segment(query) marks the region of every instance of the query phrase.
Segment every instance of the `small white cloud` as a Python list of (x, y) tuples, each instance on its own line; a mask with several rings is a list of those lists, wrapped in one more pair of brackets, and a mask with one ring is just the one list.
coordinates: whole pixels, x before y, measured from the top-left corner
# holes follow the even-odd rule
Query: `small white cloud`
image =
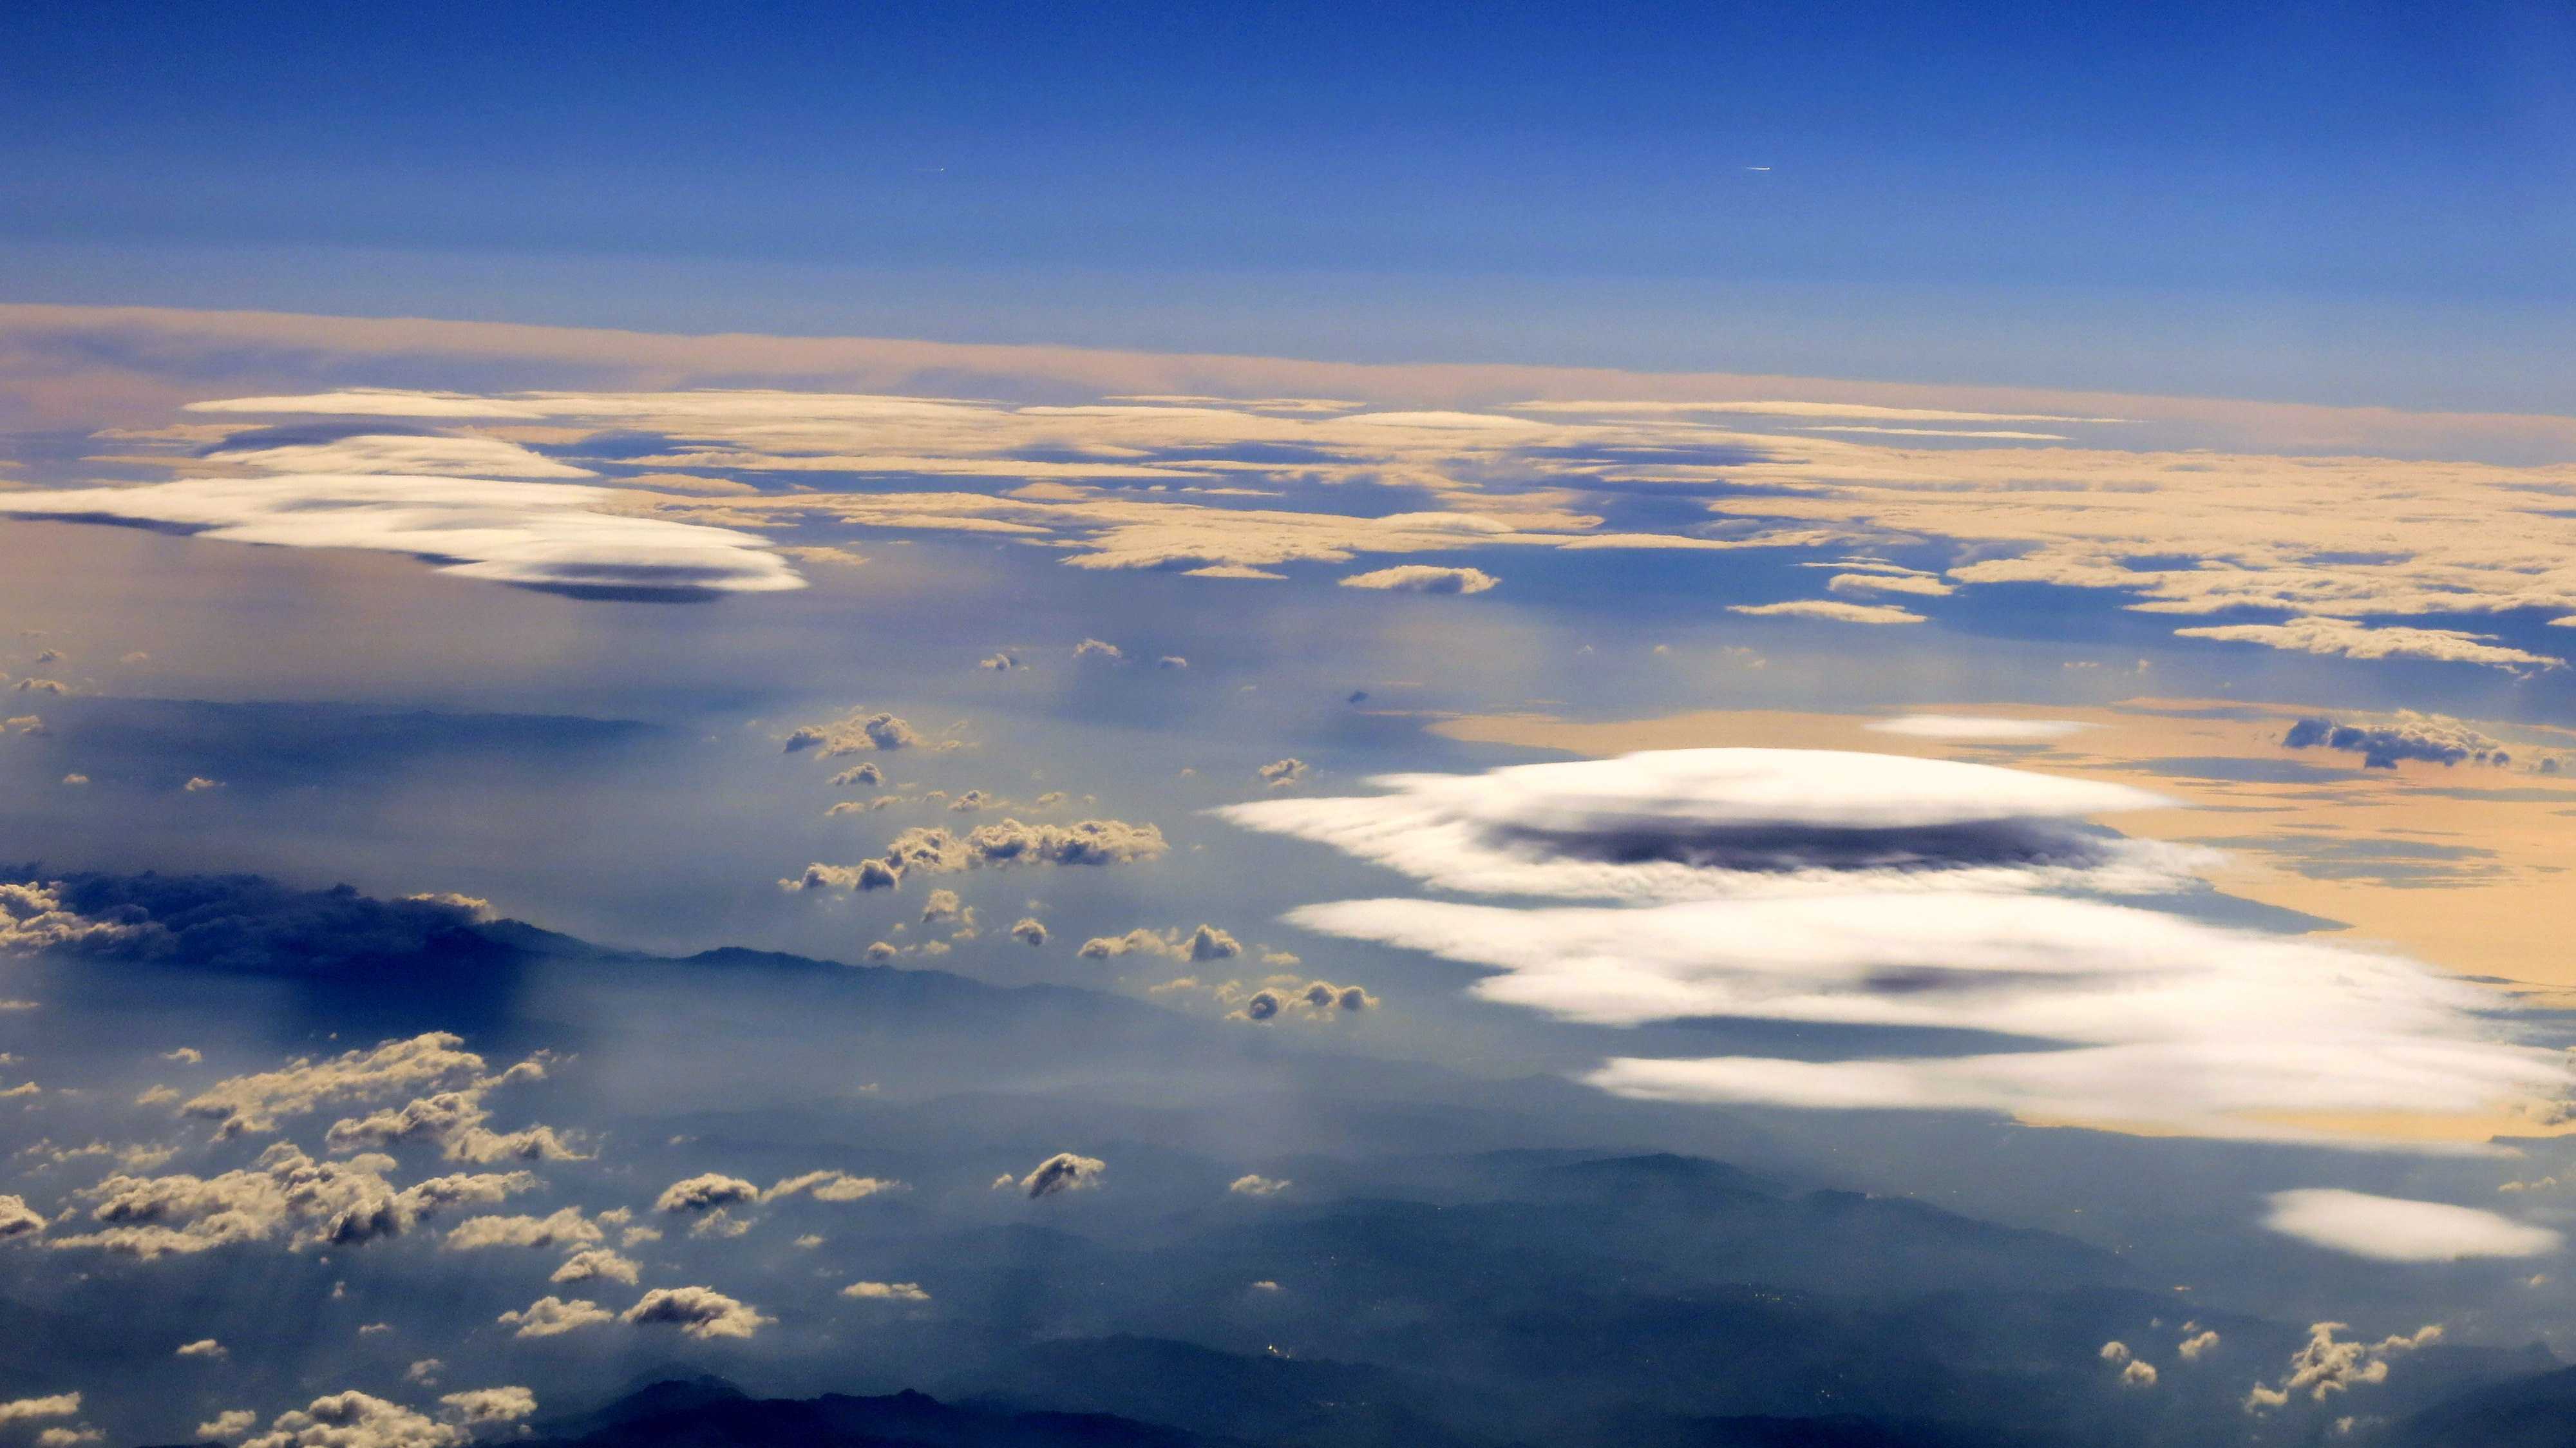
[(1347, 576), (1339, 580), (1340, 586), (1370, 590), (1411, 592), (1429, 594), (1476, 594), (1491, 590), (1499, 584), (1500, 579), (1480, 569), (1469, 567), (1444, 567), (1429, 565), (1404, 565)]

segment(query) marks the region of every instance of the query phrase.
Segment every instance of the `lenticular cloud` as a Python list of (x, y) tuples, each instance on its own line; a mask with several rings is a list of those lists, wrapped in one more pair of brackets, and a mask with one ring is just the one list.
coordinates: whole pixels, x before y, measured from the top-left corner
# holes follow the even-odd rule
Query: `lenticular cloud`
[(2041, 1120), (2207, 1136), (2375, 1144), (2330, 1124), (2380, 1113), (2554, 1112), (2571, 1085), (2564, 1054), (2516, 1042), (2492, 1020), (2493, 995), (2402, 956), (2297, 936), (2266, 934), (2072, 894), (2181, 888), (2193, 856), (2086, 825), (2084, 815), (2167, 803), (2134, 789), (1985, 766), (1828, 751), (1714, 749), (1504, 769), (1477, 776), (1390, 776), (1385, 797), (1247, 803), (1222, 812), (1238, 823), (1321, 841), (1453, 890), (1619, 900), (1623, 906), (1521, 908), (1406, 898), (1305, 906), (1288, 920), (1322, 933), (1428, 952), (1495, 971), (1473, 988), (1483, 998), (1587, 1024), (1619, 1027), (1714, 1017), (2011, 1034), (2028, 1048), (1955, 1055), (1886, 1052), (1838, 1061), (1618, 1057), (1585, 1078), (1615, 1094), (1647, 1099), (1823, 1108), (1982, 1110)]
[(2132, 906), (2045, 896), (1860, 894), (1606, 909), (1521, 910), (1406, 899), (1308, 906), (1289, 919), (1327, 933), (1414, 948), (1500, 971), (1475, 987), (1482, 997), (1606, 1026), (1713, 1016), (2010, 1033), (2030, 1040), (2032, 1050), (1810, 1063), (1750, 1057), (1612, 1060), (1587, 1079), (1618, 1094), (1663, 1100), (1883, 1109), (1970, 1109), (2212, 1136), (2311, 1139), (2324, 1135), (2295, 1119), (2386, 1112), (2474, 1113), (2566, 1089), (2562, 1053), (2504, 1041), (2479, 1015), (2492, 1002), (2479, 988), (2401, 957), (2306, 939), (2218, 927)]
[(2123, 837), (2087, 824), (2090, 815), (2169, 805), (2162, 797), (2121, 785), (2072, 780), (1985, 765), (1850, 752), (1771, 749), (1704, 749), (1638, 753), (1615, 759), (1506, 767), (1479, 775), (1391, 775), (1372, 781), (1393, 791), (1380, 796), (1257, 801), (1218, 811), (1239, 826), (1321, 842), (1448, 890), (1642, 902), (1871, 889), (2007, 891), (2080, 888), (2112, 893), (2151, 893), (2189, 885), (2201, 852)]
[(164, 527), (225, 541), (307, 548), (355, 548), (406, 554), (434, 561), (448, 574), (565, 592), (695, 595), (802, 588), (805, 582), (762, 539), (740, 531), (605, 511), (622, 493), (605, 487), (419, 475), (293, 473), (275, 477), (186, 479), (158, 485), (0, 492), (0, 513)]

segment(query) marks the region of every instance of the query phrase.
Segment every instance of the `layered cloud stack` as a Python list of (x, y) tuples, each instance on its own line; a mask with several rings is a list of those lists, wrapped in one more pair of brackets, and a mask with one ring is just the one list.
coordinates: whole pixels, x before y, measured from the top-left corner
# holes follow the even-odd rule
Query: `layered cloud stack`
[(1500, 769), (1477, 776), (1387, 776), (1382, 796), (1249, 802), (1220, 812), (1238, 825), (1322, 842), (1450, 891), (1618, 903), (1611, 906), (1501, 905), (1395, 898), (1306, 906), (1289, 918), (1316, 931), (1423, 951), (1493, 970), (1477, 993), (1564, 1019), (1616, 1026), (1717, 1017), (1990, 1033), (1957, 1055), (1906, 1049), (1825, 1062), (1746, 1056), (1611, 1059), (1589, 1076), (1598, 1087), (1633, 1097), (1807, 1107), (1993, 1110), (2029, 1119), (2219, 1137), (2359, 1141), (2349, 1123), (2376, 1115), (2554, 1114), (2570, 1083), (2562, 1054), (2510, 1040), (2488, 991), (2392, 953), (2220, 925), (2102, 897), (2208, 897), (2198, 851), (2126, 838), (2087, 822), (2091, 815), (2169, 805), (2144, 791), (1984, 765), (1821, 750), (1705, 749)]

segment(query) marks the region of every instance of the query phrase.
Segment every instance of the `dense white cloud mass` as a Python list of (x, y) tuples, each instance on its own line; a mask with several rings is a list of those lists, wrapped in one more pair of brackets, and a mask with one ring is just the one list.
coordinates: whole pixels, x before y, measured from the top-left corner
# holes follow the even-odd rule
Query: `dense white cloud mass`
[(1630, 900), (1682, 899), (1863, 888), (2000, 890), (2082, 886), (2136, 892), (2174, 888), (2199, 857), (2192, 852), (2108, 835), (2080, 824), (2085, 815), (2159, 806), (2160, 797), (2132, 788), (1957, 762), (1831, 751), (1710, 749), (1648, 752), (1605, 760), (1513, 766), (1477, 775), (1391, 775), (1371, 781), (1392, 792), (1370, 797), (1262, 800), (1215, 811), (1238, 825), (1324, 843), (1442, 887), (1466, 891)]
[(574, 591), (761, 592), (804, 587), (804, 581), (762, 538), (734, 529), (605, 511), (603, 505), (630, 494), (593, 486), (425, 476), (351, 474), (189, 479), (135, 487), (0, 492), (0, 514), (157, 525), (225, 541), (305, 548), (350, 548), (401, 553), (436, 562), (443, 573), (491, 581)]
[(1511, 909), (1432, 901), (1378, 900), (1304, 907), (1289, 918), (1307, 928), (1421, 950), (1500, 971), (1473, 988), (1484, 998), (1604, 1026), (1716, 1016), (2003, 1032), (2033, 1038), (2030, 1051), (1813, 1063), (1752, 1057), (1611, 1060), (1588, 1079), (1618, 1094), (1655, 1099), (1850, 1108), (1983, 1110), (2216, 1136), (2314, 1138), (2322, 1134), (2286, 1117), (2381, 1111), (2477, 1112), (2521, 1105), (2544, 1111), (2575, 1086), (2562, 1053), (2511, 1043), (2482, 1018), (2491, 1001), (2478, 987), (2400, 957), (2294, 937), (2218, 927), (2128, 906), (2043, 895), (1853, 893), (1616, 909)]
[(2559, 1231), (2514, 1221), (2494, 1212), (2450, 1204), (2385, 1197), (2338, 1189), (2301, 1189), (2272, 1193), (2264, 1225), (2271, 1230), (2330, 1250), (2380, 1261), (2423, 1262), (2499, 1257), (2530, 1257), (2557, 1251), (2564, 1243)]

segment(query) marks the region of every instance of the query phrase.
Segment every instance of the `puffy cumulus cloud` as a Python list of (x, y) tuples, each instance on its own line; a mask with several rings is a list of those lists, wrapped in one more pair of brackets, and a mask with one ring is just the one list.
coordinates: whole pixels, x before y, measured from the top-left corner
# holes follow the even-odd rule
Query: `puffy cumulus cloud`
[(1306, 906), (1288, 918), (1317, 931), (1429, 952), (1496, 971), (1472, 987), (1478, 996), (1570, 1020), (1610, 1026), (1721, 1016), (1895, 1028), (1977, 1030), (2029, 1037), (2032, 1050), (1936, 1057), (1882, 1054), (1837, 1061), (1613, 1058), (1586, 1079), (1615, 1093), (1646, 1099), (1832, 1108), (1979, 1110), (2160, 1132), (2370, 1144), (2317, 1123), (2370, 1112), (2475, 1114), (2515, 1108), (2552, 1120), (2575, 1084), (2563, 1054), (2520, 1043), (2492, 1018), (2496, 1001), (2480, 987), (2401, 956), (2317, 940), (2212, 925), (2124, 904), (2025, 894), (1855, 892), (1623, 908), (1512, 909), (1411, 899)]
[(383, 1174), (395, 1165), (389, 1157), (363, 1156), (344, 1162), (317, 1161), (290, 1144), (278, 1143), (265, 1150), (254, 1167), (202, 1178), (188, 1173), (148, 1178), (116, 1173), (77, 1194), (91, 1205), (92, 1230), (53, 1239), (57, 1249), (92, 1248), (149, 1260), (290, 1234), (294, 1248), (350, 1246), (407, 1232), (425, 1220), (454, 1207), (495, 1203), (541, 1184), (528, 1173), (441, 1175), (398, 1189)]
[(447, 1250), (473, 1250), (500, 1247), (548, 1248), (588, 1246), (602, 1241), (605, 1233), (576, 1208), (567, 1207), (543, 1217), (524, 1215), (487, 1215), (465, 1219), (447, 1232), (442, 1244)]
[(1098, 658), (1113, 662), (1124, 661), (1125, 654), (1118, 646), (1096, 638), (1085, 638), (1076, 645), (1072, 651), (1074, 658)]
[(496, 1320), (500, 1325), (514, 1328), (514, 1336), (522, 1338), (551, 1337), (615, 1321), (617, 1315), (588, 1300), (567, 1300), (548, 1294), (523, 1309), (502, 1312)]
[(2092, 726), (2074, 721), (1924, 713), (1912, 713), (1872, 722), (1865, 726), (1870, 731), (1906, 737), (1956, 742), (2031, 743), (2062, 738)]
[(954, 873), (971, 869), (1023, 865), (1102, 865), (1135, 863), (1159, 858), (1170, 848), (1157, 826), (1109, 819), (1088, 819), (1067, 824), (1027, 823), (1008, 817), (960, 834), (938, 827), (913, 827), (888, 842), (884, 854), (852, 865), (810, 864), (800, 875), (780, 880), (781, 889), (800, 891), (830, 888), (861, 891), (898, 887), (905, 873)]
[(1759, 605), (1736, 605), (1728, 607), (1730, 612), (1757, 617), (1790, 617), (1869, 625), (1913, 624), (1926, 621), (1924, 616), (1899, 606), (1850, 603), (1836, 600), (1791, 600)]
[(931, 1295), (916, 1283), (905, 1282), (858, 1281), (843, 1288), (840, 1295), (857, 1300), (911, 1303), (923, 1303), (931, 1300)]
[[(281, 1069), (223, 1079), (183, 1104), (185, 1114), (217, 1122), (218, 1137), (277, 1131), (280, 1118), (304, 1115), (332, 1105), (403, 1095), (429, 1088), (460, 1086), (473, 1095), (493, 1086), (543, 1077), (543, 1065), (536, 1060), (520, 1063), (499, 1074), (486, 1076), (486, 1059), (463, 1048), (463, 1038), (447, 1032), (428, 1032), (327, 1058), (297, 1058)], [(337, 1123), (332, 1130), (334, 1148), (403, 1139), (404, 1129), (419, 1122), (419, 1134), (433, 1134), (471, 1116), (471, 1106), (451, 1109), (417, 1102), (418, 1114), (405, 1111)]]
[(1426, 565), (1403, 565), (1346, 576), (1339, 580), (1339, 586), (1369, 590), (1440, 594), (1476, 594), (1491, 590), (1499, 584), (1500, 579), (1480, 569), (1469, 567), (1445, 567)]
[(1699, 749), (1640, 753), (1612, 759), (1512, 766), (1474, 775), (1391, 774), (1371, 781), (1391, 792), (1373, 797), (1261, 800), (1214, 811), (1237, 825), (1324, 843), (1447, 889), (1485, 893), (1642, 900), (1884, 888), (1909, 890), (2094, 888), (2144, 893), (2179, 887), (2203, 853), (2112, 836), (2086, 826), (2085, 816), (2168, 804), (2143, 790), (1969, 763), (1821, 750)]
[(25, 953), (64, 948), (119, 948), (130, 942), (140, 929), (135, 922), (86, 914), (63, 901), (60, 882), (23, 881), (0, 881), (0, 952)]
[(1256, 772), (1258, 777), (1272, 788), (1283, 788), (1302, 782), (1310, 768), (1304, 760), (1293, 757), (1288, 757), (1260, 766)]
[(446, 1159), (485, 1165), (509, 1160), (560, 1161), (588, 1159), (566, 1135), (549, 1126), (537, 1125), (505, 1133), (491, 1131), (484, 1123), (490, 1115), (480, 1107), (480, 1091), (442, 1092), (415, 1100), (402, 1107), (335, 1122), (325, 1139), (333, 1152), (421, 1139), (436, 1141)]
[[(1358, 985), (1340, 985), (1324, 980), (1299, 981), (1295, 976), (1276, 976), (1254, 985), (1233, 980), (1207, 988), (1220, 1004), (1231, 1006), (1228, 1017), (1263, 1024), (1290, 1018), (1324, 1021), (1351, 1016), (1379, 1006), (1379, 999)], [(1189, 989), (1196, 982), (1186, 980), (1171, 982), (1157, 990)]]
[(568, 1284), (589, 1281), (616, 1281), (631, 1286), (639, 1281), (640, 1265), (615, 1251), (601, 1247), (575, 1252), (556, 1268), (549, 1278), (551, 1283)]
[(2562, 667), (2563, 660), (2500, 644), (2493, 635), (2443, 629), (2392, 625), (2373, 627), (2349, 619), (2303, 615), (2278, 624), (2238, 624), (2177, 628), (2176, 636), (2262, 644), (2275, 649), (2364, 660), (2421, 659), (2489, 665), (2500, 667), (2533, 666), (2544, 669)]
[(953, 890), (941, 888), (932, 890), (926, 898), (920, 917), (923, 922), (934, 922), (964, 920), (971, 921), (971, 908), (963, 905), (960, 896)]
[(2381, 1261), (2418, 1262), (2529, 1257), (2557, 1251), (2564, 1243), (2559, 1231), (2518, 1222), (2490, 1211), (2443, 1203), (2385, 1197), (2338, 1189), (2298, 1189), (2271, 1194), (2265, 1228), (2332, 1251)]
[[(1042, 1162), (1017, 1181), (1017, 1188), (1032, 1200), (1063, 1193), (1097, 1188), (1106, 1170), (1106, 1163), (1100, 1159), (1061, 1151)], [(1010, 1184), (1006, 1176), (998, 1185)]]
[(254, 1411), (247, 1409), (233, 1409), (219, 1412), (212, 1418), (198, 1424), (193, 1431), (200, 1440), (230, 1442), (246, 1437), (257, 1427), (258, 1417)]
[(1243, 947), (1231, 933), (1204, 923), (1185, 934), (1176, 929), (1158, 932), (1139, 927), (1119, 936), (1092, 937), (1076, 952), (1083, 958), (1102, 959), (1138, 954), (1198, 962), (1232, 958), (1243, 954)]
[(1049, 931), (1045, 924), (1034, 917), (1023, 917), (1012, 925), (1008, 933), (1012, 938), (1033, 947), (1043, 946), (1049, 937)]
[(2384, 1383), (2389, 1375), (2391, 1358), (2439, 1341), (2444, 1333), (2440, 1325), (2427, 1325), (2410, 1335), (2390, 1335), (2376, 1343), (2336, 1338), (2348, 1325), (2337, 1321), (2311, 1324), (2309, 1340), (2291, 1356), (2288, 1373), (2275, 1385), (2256, 1384), (2242, 1405), (2249, 1413), (2284, 1406), (2294, 1397), (2304, 1394), (2312, 1401), (2322, 1402), (2355, 1386)]
[(475, 929), (481, 917), (473, 906), (439, 896), (377, 901), (343, 885), (319, 891), (296, 890), (257, 876), (120, 875), (68, 873), (49, 879), (26, 874), (0, 882), (0, 946), (17, 936), (26, 948), (51, 948), (90, 956), (161, 961), (250, 974), (319, 976), (433, 963), (445, 968), (496, 959), (501, 949)]
[(42, 1233), (47, 1225), (47, 1219), (30, 1207), (22, 1197), (11, 1194), (0, 1194), (0, 1241), (33, 1237)]
[[(890, 713), (856, 710), (840, 719), (794, 728), (784, 741), (784, 752), (818, 751), (819, 757), (830, 758), (857, 753), (901, 750), (923, 746), (924, 737), (906, 721)], [(881, 783), (882, 774), (854, 769), (834, 777), (835, 785), (851, 782)]]
[(705, 596), (802, 588), (806, 583), (762, 538), (734, 529), (608, 509), (610, 505), (639, 495), (597, 486), (420, 475), (292, 473), (272, 476), (187, 479), (145, 486), (12, 491), (0, 496), (0, 514), (152, 526), (215, 540), (303, 548), (352, 548), (403, 554), (429, 561), (449, 575), (582, 595)]
[(2195, 1324), (2186, 1323), (2184, 1329), (2187, 1335), (2177, 1344), (2176, 1351), (2180, 1359), (2186, 1362), (2193, 1362), (2217, 1350), (2222, 1341), (2221, 1335), (2214, 1329), (2202, 1329), (2194, 1332)]
[(537, 1404), (532, 1392), (525, 1387), (511, 1386), (470, 1390), (442, 1395), (440, 1402), (447, 1413), (472, 1432), (521, 1422), (534, 1414)]
[(655, 1209), (664, 1213), (685, 1215), (756, 1203), (762, 1194), (753, 1182), (719, 1173), (705, 1173), (674, 1182), (656, 1198)]
[(860, 785), (873, 787), (882, 785), (885, 781), (885, 776), (881, 768), (874, 762), (865, 762), (834, 774), (828, 782), (837, 787), (850, 787)]
[(63, 1417), (74, 1417), (81, 1411), (83, 1396), (79, 1391), (60, 1394), (0, 1401), (0, 1425)]
[(651, 1289), (621, 1316), (621, 1320), (632, 1325), (666, 1325), (678, 1327), (686, 1336), (699, 1339), (748, 1339), (775, 1320), (760, 1314), (756, 1309), (707, 1286)]
[(2296, 719), (2280, 742), (2289, 749), (2321, 748), (2362, 754), (2365, 768), (2393, 769), (2401, 761), (2433, 762), (2448, 766), (2464, 763), (2504, 766), (2512, 763), (2512, 755), (2504, 743), (2454, 718), (2405, 712), (2387, 723), (2339, 723), (2330, 718), (2313, 716)]
[[(458, 1448), (488, 1431), (517, 1424), (536, 1412), (536, 1399), (525, 1387), (475, 1389), (443, 1396), (438, 1418), (356, 1390), (316, 1398), (305, 1409), (279, 1414), (266, 1432), (242, 1439), (242, 1448)], [(208, 1426), (234, 1426), (239, 1420), (229, 1412)]]
[(1289, 1180), (1271, 1178), (1256, 1174), (1245, 1174), (1229, 1184), (1229, 1192), (1235, 1195), (1259, 1198), (1274, 1196), (1287, 1190), (1292, 1184)]

